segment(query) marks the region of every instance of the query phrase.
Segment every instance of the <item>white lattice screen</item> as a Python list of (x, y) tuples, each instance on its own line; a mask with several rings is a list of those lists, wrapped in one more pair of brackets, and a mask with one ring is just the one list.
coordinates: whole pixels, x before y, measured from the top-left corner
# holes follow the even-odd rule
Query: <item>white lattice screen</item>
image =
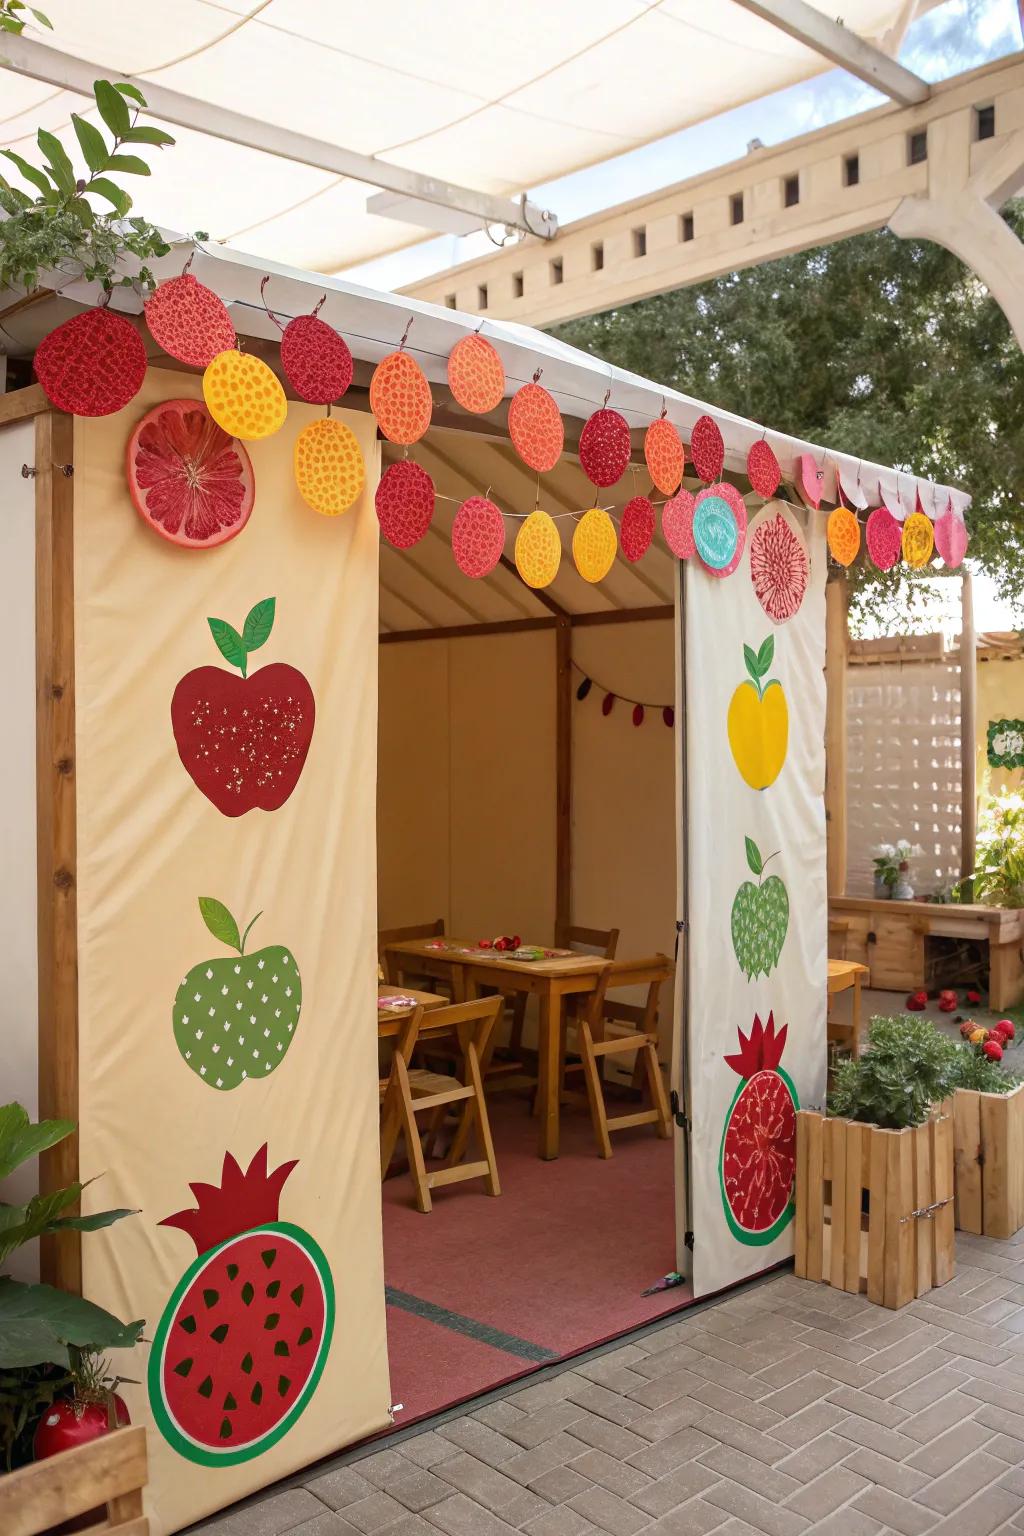
[(901, 836), (921, 845), (925, 853), (912, 864), (911, 878), (917, 893), (926, 895), (960, 874), (961, 737), (959, 664), (953, 661), (853, 665), (847, 670), (848, 756), (848, 895), (871, 896), (873, 886), (872, 845), (894, 841)]

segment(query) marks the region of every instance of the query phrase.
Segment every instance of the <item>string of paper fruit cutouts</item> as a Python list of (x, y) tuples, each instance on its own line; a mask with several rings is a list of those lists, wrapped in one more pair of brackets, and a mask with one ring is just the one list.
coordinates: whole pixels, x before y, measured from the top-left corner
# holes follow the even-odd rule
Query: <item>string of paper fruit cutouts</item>
[[(128, 472), (131, 495), (142, 517), (161, 535), (187, 548), (212, 548), (241, 532), (253, 507), (253, 472), (244, 444), (274, 435), (287, 419), (288, 398), (277, 376), (264, 360), (242, 349), (226, 305), (190, 272), (194, 251), (180, 275), (162, 282), (144, 303), (145, 322), (155, 342), (174, 360), (203, 370), (203, 401), (168, 401), (143, 417), (129, 443)], [(294, 479), (305, 504), (322, 515), (337, 516), (355, 504), (366, 483), (365, 463), (354, 432), (330, 412), (351, 386), (355, 366), (346, 339), (319, 315), (326, 293), (310, 314), (280, 318), (266, 302), (267, 276), (259, 289), (265, 311), (280, 331), (281, 371), (299, 399), (326, 407), (326, 415), (302, 427), (293, 446)], [(695, 494), (681, 487), (687, 449), (664, 409), (645, 429), (643, 452), (653, 491), (661, 495), (662, 537), (677, 559), (692, 559), (713, 577), (728, 577), (739, 567), (748, 538), (746, 503), (736, 487), (722, 480), (726, 447), (718, 423), (705, 414), (693, 426), (688, 451), (701, 488)], [(61, 324), (40, 343), (35, 359), (38, 379), (53, 404), (74, 414), (98, 417), (124, 408), (141, 389), (147, 364), (144, 342), (130, 321), (109, 309), (109, 293), (100, 306)], [(379, 361), (370, 380), (369, 403), (381, 434), (408, 455), (384, 471), (374, 498), (382, 536), (397, 549), (408, 549), (427, 534), (438, 499), (432, 478), (407, 452), (430, 428), (433, 404), (429, 380), (407, 347), (412, 316), (397, 347)], [(878, 569), (891, 570), (901, 558), (914, 570), (926, 566), (936, 550), (948, 566), (958, 566), (967, 548), (967, 527), (950, 505), (933, 523), (919, 502), (910, 515), (880, 486), (881, 505), (869, 512), (863, 532), (855, 511), (868, 508), (860, 488), (845, 492), (837, 469), (838, 505), (828, 518), (827, 541), (834, 560), (849, 567), (863, 546)], [(525, 583), (540, 590), (557, 577), (563, 548), (554, 517), (541, 507), (527, 514), (504, 512), (485, 494), (461, 503), (452, 528), (453, 559), (465, 575), (478, 579), (492, 571), (504, 552), (505, 518), (518, 520), (514, 563)], [(658, 513), (650, 495), (633, 495), (615, 524), (607, 508), (591, 507), (572, 514), (574, 566), (588, 583), (605, 579), (620, 549), (627, 563), (641, 560), (654, 539)], [(805, 553), (792, 522), (777, 512), (770, 529), (759, 526), (757, 547), (751, 546), (751, 577), (765, 612), (777, 620), (803, 598)], [(542, 383), (540, 368), (508, 400), (509, 438), (522, 461), (539, 476), (553, 470), (564, 451), (564, 424), (557, 403)], [(506, 374), (499, 353), (479, 330), (458, 340), (446, 360), (448, 387), (462, 409), (479, 414), (495, 411), (505, 398)], [(593, 485), (606, 490), (633, 468), (630, 424), (610, 403), (610, 389), (583, 426), (578, 447), (579, 464)], [(769, 501), (781, 485), (782, 469), (765, 435), (748, 450), (747, 473), (753, 492)], [(806, 452), (796, 465), (797, 488), (810, 507), (820, 507), (825, 465)]]
[(617, 702), (632, 706), (632, 725), (640, 728), (645, 722), (648, 711), (660, 713), (664, 725), (672, 729), (675, 723), (675, 708), (670, 705), (632, 698), (604, 687), (598, 683), (573, 660), (572, 669), (579, 674), (581, 679), (576, 689), (576, 701), (584, 702), (595, 686), (603, 693), (601, 708), (602, 715), (606, 718), (610, 716)]

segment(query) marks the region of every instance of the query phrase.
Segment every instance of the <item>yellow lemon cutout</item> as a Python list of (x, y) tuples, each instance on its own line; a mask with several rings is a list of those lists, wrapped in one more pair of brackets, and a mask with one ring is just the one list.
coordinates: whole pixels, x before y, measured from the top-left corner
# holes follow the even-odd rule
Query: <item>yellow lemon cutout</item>
[(579, 573), (588, 582), (595, 583), (600, 581), (607, 575), (613, 564), (617, 553), (617, 538), (614, 524), (608, 513), (601, 509), (590, 508), (575, 527), (572, 543), (572, 551), (574, 562)]
[(309, 423), (299, 434), (294, 447), (294, 472), (297, 488), (305, 503), (315, 511), (328, 516), (335, 516), (349, 509), (361, 493), (365, 480), (364, 461), (355, 435), (345, 424), (333, 418), (325, 417)]
[(268, 437), (280, 429), (287, 415), (287, 398), (279, 381), (267, 364), (255, 356), (228, 349), (218, 354), (208, 365), (203, 376), (203, 393), (208, 408), (215, 421), (230, 435), (243, 440), (254, 440)]
[(547, 512), (539, 509), (529, 515), (522, 524), (517, 535), (514, 554), (517, 570), (525, 583), (536, 590), (548, 586), (558, 572), (562, 550), (560, 537), (554, 521)]
[(903, 525), (901, 543), (903, 558), (912, 569), (921, 569), (930, 562), (934, 549), (934, 533), (932, 523), (925, 514), (916, 511), (907, 517)]
[(767, 676), (774, 658), (774, 637), (769, 635), (757, 652), (744, 644), (744, 655), (748, 678), (738, 685), (730, 701), (727, 725), (730, 747), (740, 775), (753, 789), (762, 790), (774, 782), (783, 767), (788, 746), (788, 704), (779, 680)]

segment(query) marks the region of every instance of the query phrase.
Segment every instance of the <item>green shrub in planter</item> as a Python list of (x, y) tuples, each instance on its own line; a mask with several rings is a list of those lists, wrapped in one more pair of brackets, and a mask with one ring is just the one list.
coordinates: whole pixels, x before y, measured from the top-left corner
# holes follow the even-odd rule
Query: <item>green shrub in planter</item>
[(859, 1058), (843, 1061), (836, 1069), (828, 1107), (830, 1115), (891, 1129), (901, 1129), (920, 1125), (928, 1119), (933, 1105), (947, 1096), (955, 1085), (957, 1046), (920, 1015), (907, 1015), (872, 1018), (868, 1031), (868, 1045)]

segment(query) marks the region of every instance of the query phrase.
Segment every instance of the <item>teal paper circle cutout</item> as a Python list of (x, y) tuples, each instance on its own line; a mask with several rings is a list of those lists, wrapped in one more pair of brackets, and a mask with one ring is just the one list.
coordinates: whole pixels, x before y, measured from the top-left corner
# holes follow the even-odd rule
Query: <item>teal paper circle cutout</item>
[(731, 506), (722, 497), (708, 496), (701, 500), (695, 510), (693, 520), (693, 537), (697, 552), (704, 564), (715, 571), (722, 570), (729, 565), (735, 554), (739, 536), (736, 518)]

